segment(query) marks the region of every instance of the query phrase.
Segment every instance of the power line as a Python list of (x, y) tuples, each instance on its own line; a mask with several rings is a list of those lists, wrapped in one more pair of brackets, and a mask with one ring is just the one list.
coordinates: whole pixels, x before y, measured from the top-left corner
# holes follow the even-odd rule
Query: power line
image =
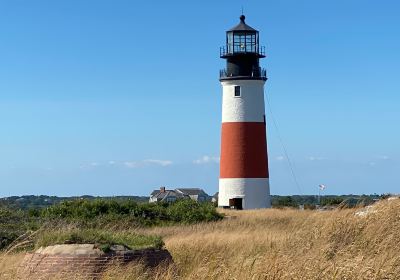
[(271, 105), (269, 100), (268, 95), (264, 94), (265, 95), (268, 107), (271, 117), (273, 123), (279, 140), (284, 152), (286, 158), (294, 181), (297, 188), (301, 195), (303, 195), (303, 193), (302, 191), (293, 167), (292, 162), (288, 154), (287, 149), (284, 143), (279, 130), (278, 127), (276, 120), (272, 111)]

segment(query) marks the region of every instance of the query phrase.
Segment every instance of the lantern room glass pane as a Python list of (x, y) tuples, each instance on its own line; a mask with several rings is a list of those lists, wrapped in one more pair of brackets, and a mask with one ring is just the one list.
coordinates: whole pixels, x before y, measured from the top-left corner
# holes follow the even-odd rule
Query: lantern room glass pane
[(228, 53), (247, 52), (254, 52), (254, 53), (258, 52), (258, 36), (257, 32), (228, 32), (227, 35), (227, 45)]
[(233, 53), (233, 32), (228, 32), (227, 35), (227, 52), (229, 53)]
[(246, 51), (245, 46), (245, 33), (240, 32), (235, 32), (234, 35), (234, 52), (244, 52)]

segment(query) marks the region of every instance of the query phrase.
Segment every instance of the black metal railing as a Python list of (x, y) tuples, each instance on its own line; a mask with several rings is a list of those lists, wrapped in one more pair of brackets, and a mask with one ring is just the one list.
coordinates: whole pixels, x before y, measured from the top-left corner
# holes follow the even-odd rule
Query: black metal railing
[[(249, 74), (244, 77), (257, 78), (262, 78), (266, 79), (267, 77), (267, 73), (266, 69), (260, 67), (257, 69), (258, 68), (254, 69)], [(237, 75), (232, 73), (227, 73), (229, 72), (225, 69), (221, 69), (220, 72), (220, 79), (227, 78), (243, 77), (241, 75)]]
[(225, 47), (220, 47), (220, 57), (222, 57), (235, 54), (247, 54), (245, 53), (257, 54), (261, 56), (265, 56), (265, 46), (261, 46), (258, 48), (257, 49), (253, 48), (246, 48), (240, 49), (242, 48), (235, 48), (229, 47), (223, 46)]

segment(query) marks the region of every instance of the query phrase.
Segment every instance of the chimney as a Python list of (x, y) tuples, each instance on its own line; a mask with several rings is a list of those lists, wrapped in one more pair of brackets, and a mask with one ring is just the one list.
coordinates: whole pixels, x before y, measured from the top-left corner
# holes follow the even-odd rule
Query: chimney
[(160, 192), (163, 193), (165, 192), (165, 187), (160, 187)]

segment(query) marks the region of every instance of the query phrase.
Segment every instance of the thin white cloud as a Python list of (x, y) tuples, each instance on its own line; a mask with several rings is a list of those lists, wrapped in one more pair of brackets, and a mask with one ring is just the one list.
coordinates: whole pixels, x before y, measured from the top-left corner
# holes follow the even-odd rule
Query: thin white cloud
[(79, 169), (91, 169), (99, 167), (118, 167), (135, 168), (139, 168), (149, 166), (160, 166), (164, 167), (169, 166), (173, 164), (173, 162), (169, 160), (153, 159), (144, 159), (146, 160), (132, 161), (120, 161), (110, 160), (106, 162), (102, 163), (96, 162), (91, 162), (84, 164), (80, 165)]
[(284, 156), (280, 155), (281, 156), (277, 156), (275, 159), (278, 161), (283, 161), (284, 160)]
[(136, 168), (153, 165), (156, 165), (164, 167), (169, 166), (173, 164), (173, 162), (169, 160), (151, 159), (145, 159), (147, 160), (137, 161), (127, 161), (123, 163), (124, 166), (128, 168)]
[(307, 159), (311, 161), (318, 161), (325, 160), (327, 159), (323, 157), (309, 156)]
[(127, 161), (123, 163), (125, 167), (130, 168), (136, 168), (140, 166), (141, 165), (137, 162), (131, 161)]
[(193, 161), (194, 164), (201, 164), (214, 163), (218, 163), (220, 162), (220, 158), (218, 157), (205, 155), (200, 158)]
[(391, 158), (389, 156), (385, 155), (381, 156), (379, 156), (378, 159), (383, 160), (388, 160)]
[(163, 166), (168, 166), (173, 164), (173, 162), (169, 160), (150, 159), (145, 159), (147, 160), (142, 161), (147, 164), (151, 164)]
[(87, 163), (81, 164), (79, 167), (79, 169), (85, 170), (89, 170), (99, 167), (101, 164), (97, 162), (89, 162)]

